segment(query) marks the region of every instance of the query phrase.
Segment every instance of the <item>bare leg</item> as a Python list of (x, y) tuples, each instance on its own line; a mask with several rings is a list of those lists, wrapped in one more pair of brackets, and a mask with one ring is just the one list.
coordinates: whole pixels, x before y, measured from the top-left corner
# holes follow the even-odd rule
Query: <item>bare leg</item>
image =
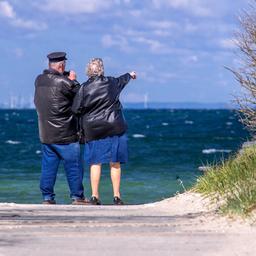
[(119, 162), (115, 163), (110, 163), (111, 177), (113, 187), (113, 191), (114, 197), (119, 197), (120, 199), (120, 189), (121, 173), (121, 166)]
[(92, 192), (92, 196), (94, 196), (99, 199), (99, 187), (101, 172), (101, 164), (94, 164), (90, 166), (90, 174), (91, 184)]

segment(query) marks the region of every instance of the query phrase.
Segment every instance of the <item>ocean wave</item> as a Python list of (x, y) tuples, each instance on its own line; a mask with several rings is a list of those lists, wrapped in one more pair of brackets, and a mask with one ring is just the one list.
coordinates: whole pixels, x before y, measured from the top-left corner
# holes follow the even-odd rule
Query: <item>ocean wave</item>
[(202, 153), (205, 154), (221, 153), (229, 153), (233, 150), (223, 149), (217, 149), (211, 148), (213, 149), (206, 149), (202, 150)]
[(37, 154), (41, 154), (41, 151), (40, 150), (36, 150), (35, 154), (36, 153)]
[(231, 122), (226, 122), (226, 125), (230, 126), (234, 124)]
[(19, 141), (8, 140), (4, 143), (16, 145), (18, 144), (21, 144), (21, 142)]
[(194, 122), (189, 120), (185, 120), (185, 124), (194, 124)]
[(163, 122), (162, 125), (164, 126), (168, 126), (170, 124), (166, 122)]
[(142, 134), (133, 134), (132, 137), (135, 138), (145, 138), (146, 136)]
[(20, 114), (16, 112), (12, 112), (12, 115), (15, 116), (20, 116)]
[(205, 172), (209, 170), (211, 168), (208, 166), (199, 166), (198, 169), (200, 171)]

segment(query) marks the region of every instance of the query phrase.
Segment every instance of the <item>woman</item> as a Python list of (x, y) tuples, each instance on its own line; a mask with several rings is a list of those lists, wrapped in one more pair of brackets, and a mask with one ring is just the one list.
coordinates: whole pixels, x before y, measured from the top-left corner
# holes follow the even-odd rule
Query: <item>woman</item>
[(83, 83), (74, 100), (72, 109), (74, 113), (80, 115), (80, 124), (85, 140), (85, 160), (90, 166), (90, 174), (92, 191), (92, 195), (90, 200), (91, 204), (100, 205), (99, 186), (101, 171), (101, 165), (105, 163), (109, 163), (113, 190), (113, 203), (116, 205), (123, 205), (120, 194), (121, 163), (126, 163), (128, 159), (127, 140), (126, 133), (127, 127), (122, 110), (122, 106), (119, 100), (120, 93), (129, 81), (136, 78), (136, 74), (134, 71), (123, 75), (117, 78), (104, 76), (104, 68), (102, 59), (98, 58), (94, 58), (88, 63), (86, 71), (88, 78), (87, 82)]

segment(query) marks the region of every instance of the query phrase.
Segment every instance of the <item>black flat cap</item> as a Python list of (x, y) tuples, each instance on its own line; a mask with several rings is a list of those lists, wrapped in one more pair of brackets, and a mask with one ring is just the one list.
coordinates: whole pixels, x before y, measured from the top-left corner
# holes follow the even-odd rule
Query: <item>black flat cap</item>
[(67, 60), (66, 55), (66, 53), (64, 52), (53, 52), (49, 54), (48, 53), (47, 57), (49, 60), (49, 62), (59, 62), (65, 60)]

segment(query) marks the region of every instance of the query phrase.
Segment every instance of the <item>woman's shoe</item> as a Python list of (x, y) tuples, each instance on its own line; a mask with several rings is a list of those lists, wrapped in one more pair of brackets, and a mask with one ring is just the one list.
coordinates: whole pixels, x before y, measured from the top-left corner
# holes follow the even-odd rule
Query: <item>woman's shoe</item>
[(113, 199), (113, 204), (116, 205), (124, 205), (124, 203), (119, 197), (115, 196)]
[(93, 205), (101, 205), (101, 201), (97, 198), (98, 197), (92, 196), (90, 200), (90, 204)]

